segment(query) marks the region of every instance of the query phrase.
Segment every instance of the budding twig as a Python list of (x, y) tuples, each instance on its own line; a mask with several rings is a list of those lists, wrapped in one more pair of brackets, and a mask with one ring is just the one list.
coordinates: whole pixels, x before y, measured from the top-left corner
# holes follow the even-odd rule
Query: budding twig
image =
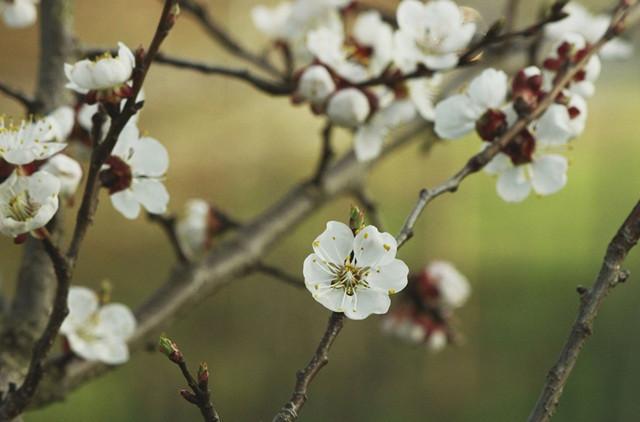
[(301, 409), (304, 405), (307, 399), (307, 392), (309, 386), (317, 374), (329, 361), (328, 353), (333, 343), (343, 327), (345, 316), (341, 313), (333, 312), (330, 317), (327, 327), (315, 352), (307, 366), (297, 373), (295, 386), (292, 394), (289, 400), (281, 409), (273, 419), (273, 422), (291, 422), (297, 420)]
[(640, 202), (638, 202), (630, 213), (609, 244), (599, 273), (591, 288), (579, 287), (578, 291), (581, 297), (580, 305), (577, 318), (572, 327), (568, 338), (556, 362), (549, 372), (540, 396), (528, 419), (529, 422), (545, 422), (550, 420), (554, 413), (559, 401), (566, 383), (575, 365), (581, 350), (592, 331), (594, 322), (605, 298), (614, 286), (627, 280), (628, 273), (620, 268), (630, 250), (635, 246), (640, 238)]
[(369, 220), (372, 225), (376, 226), (379, 230), (384, 231), (384, 227), (376, 201), (371, 198), (367, 193), (363, 185), (358, 188), (353, 190), (352, 193), (353, 197), (357, 200), (364, 209)]
[(209, 388), (209, 372), (207, 364), (203, 362), (199, 366), (196, 380), (189, 370), (183, 354), (179, 349), (177, 345), (167, 337), (161, 336), (159, 343), (159, 350), (169, 358), (169, 360), (178, 366), (189, 387), (190, 390), (184, 389), (180, 390), (181, 396), (187, 401), (198, 407), (205, 422), (219, 422), (220, 418), (215, 409), (211, 400), (211, 394)]

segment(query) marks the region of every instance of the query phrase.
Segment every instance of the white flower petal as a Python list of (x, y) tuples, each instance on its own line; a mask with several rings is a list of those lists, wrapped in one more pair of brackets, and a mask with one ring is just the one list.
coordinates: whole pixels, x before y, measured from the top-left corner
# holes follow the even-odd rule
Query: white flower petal
[(354, 237), (350, 228), (346, 225), (340, 222), (334, 221), (329, 221), (324, 232), (317, 237), (313, 243), (313, 248), (315, 253), (324, 260), (337, 265), (343, 265), (345, 260), (352, 251), (354, 241)]
[(140, 212), (140, 205), (134, 196), (130, 188), (122, 191), (111, 194), (110, 198), (113, 206), (117, 210), (126, 218), (131, 219), (135, 219), (139, 216)]
[(568, 168), (568, 163), (566, 158), (560, 155), (545, 155), (539, 158), (535, 159), (531, 165), (531, 183), (537, 194), (544, 195), (550, 195), (562, 189), (567, 184), (567, 177), (566, 173)]
[(518, 166), (507, 170), (503, 173), (500, 176), (497, 183), (497, 192), (502, 199), (508, 202), (521, 202), (528, 196), (531, 190), (531, 182), (527, 179), (524, 166)]
[(152, 179), (134, 179), (131, 186), (131, 190), (133, 193), (133, 197), (149, 212), (153, 214), (162, 214), (166, 212), (168, 201), (169, 203), (169, 194), (164, 185), (159, 181)]
[(457, 139), (475, 130), (476, 120), (481, 116), (468, 96), (462, 94), (458, 94), (450, 97), (438, 103), (435, 110), (435, 130), (439, 137), (443, 139)]
[(392, 261), (395, 257), (397, 249), (397, 243), (394, 237), (387, 233), (380, 233), (376, 227), (371, 225), (365, 227), (359, 231), (354, 240), (353, 245), (353, 249), (356, 262), (359, 267), (375, 267), (379, 265), (384, 265)]
[(83, 325), (98, 309), (99, 301), (95, 292), (88, 288), (76, 286), (70, 288), (67, 301), (69, 310), (69, 314), (65, 319), (60, 329), (61, 334), (69, 334), (79, 326)]

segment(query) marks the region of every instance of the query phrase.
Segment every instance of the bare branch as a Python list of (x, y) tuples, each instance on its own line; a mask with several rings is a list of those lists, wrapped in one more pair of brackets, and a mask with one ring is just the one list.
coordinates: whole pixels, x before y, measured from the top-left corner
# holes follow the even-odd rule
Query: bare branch
[(35, 99), (31, 98), (19, 90), (11, 87), (1, 82), (0, 83), (0, 92), (4, 93), (8, 97), (15, 100), (21, 104), (26, 108), (28, 112), (33, 112), (37, 107), (37, 103)]
[(301, 409), (304, 405), (307, 399), (307, 392), (310, 384), (318, 373), (329, 361), (328, 353), (333, 343), (343, 327), (345, 317), (343, 313), (332, 312), (326, 330), (312, 358), (305, 368), (297, 372), (297, 378), (293, 393), (289, 400), (274, 418), (272, 422), (291, 422), (297, 420)]
[(170, 65), (177, 68), (192, 70), (205, 74), (211, 74), (227, 76), (233, 78), (246, 82), (250, 84), (259, 90), (268, 94), (278, 96), (284, 96), (289, 95), (294, 92), (294, 87), (291, 83), (275, 82), (253, 75), (248, 69), (239, 69), (213, 65), (169, 56), (161, 53), (156, 56), (155, 61), (161, 64)]
[(565, 385), (575, 365), (583, 346), (592, 332), (594, 322), (605, 298), (616, 285), (626, 280), (629, 274), (620, 268), (628, 253), (637, 243), (640, 238), (640, 202), (638, 202), (630, 213), (609, 244), (599, 273), (591, 289), (582, 288), (578, 289), (581, 299), (577, 318), (572, 327), (568, 338), (556, 362), (548, 374), (540, 396), (528, 419), (529, 422), (545, 422), (550, 420), (554, 413), (562, 394)]
[(283, 73), (279, 70), (265, 58), (249, 51), (239, 42), (232, 37), (211, 15), (205, 7), (193, 0), (180, 0), (179, 3), (182, 9), (192, 14), (197, 20), (209, 35), (212, 38), (222, 46), (225, 50), (233, 55), (254, 65), (273, 76), (283, 79)]
[(274, 278), (282, 281), (292, 286), (299, 288), (304, 288), (305, 286), (304, 280), (303, 280), (298, 277), (288, 273), (281, 269), (274, 266), (271, 266), (260, 261), (254, 268), (259, 272)]

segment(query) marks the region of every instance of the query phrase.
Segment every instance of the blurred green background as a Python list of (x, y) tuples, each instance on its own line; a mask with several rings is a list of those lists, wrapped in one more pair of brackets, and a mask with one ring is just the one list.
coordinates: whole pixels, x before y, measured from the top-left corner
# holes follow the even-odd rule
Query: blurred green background
[[(474, 295), (457, 316), (465, 336), (465, 343), (436, 354), (401, 344), (380, 334), (380, 318), (372, 317), (362, 322), (348, 322), (332, 351), (330, 364), (313, 383), (302, 421), (511, 421), (524, 420), (536, 399), (546, 372), (559, 352), (579, 304), (575, 286), (593, 282), (607, 243), (640, 194), (638, 114), (638, 60), (622, 63), (606, 63), (590, 108), (588, 128), (569, 153), (572, 164), (567, 188), (552, 197), (530, 198), (522, 204), (506, 204), (495, 195), (495, 181), (482, 173), (469, 179), (456, 195), (447, 195), (430, 205), (417, 227), (416, 235), (400, 254), (415, 271), (433, 257), (453, 261), (471, 280)], [(146, 86), (147, 100), (139, 126), (168, 146), (172, 161), (167, 183), (171, 193), (171, 210), (180, 211), (185, 200), (194, 197), (208, 198), (239, 219), (251, 219), (313, 169), (319, 149), (318, 132), (323, 123), (304, 108), (290, 107), (287, 98), (269, 98), (238, 82), (154, 65)], [(306, 364), (323, 330), (329, 313), (307, 294), (260, 275), (237, 281), (190, 312), (165, 330), (179, 343), (193, 366), (205, 359), (212, 371), (212, 387), (218, 410), (226, 421), (268, 421), (289, 396), (297, 369)], [(632, 421), (640, 419), (640, 359), (640, 320), (639, 251), (634, 251), (627, 261), (633, 277), (609, 298), (566, 389), (556, 421)], [(141, 352), (126, 365), (69, 396), (65, 402), (27, 415), (26, 421), (157, 421), (200, 420), (196, 410), (176, 394), (184, 383), (175, 367), (160, 355)], [(141, 218), (132, 222), (117, 215), (104, 195), (95, 223), (86, 239), (74, 283), (96, 287), (106, 277), (115, 284), (114, 300), (135, 306), (163, 282), (173, 256), (159, 229)], [(370, 177), (370, 188), (381, 207), (387, 230), (397, 232), (421, 187), (434, 185), (456, 171), (479, 146), (477, 139), (437, 146), (425, 157), (415, 143), (379, 165)], [(77, 33), (88, 45), (113, 46), (120, 40), (133, 47), (148, 43), (161, 7), (155, 0), (77, 1)], [(36, 70), (37, 29), (12, 31), (0, 26), (0, 80), (31, 91)], [(350, 198), (342, 198), (323, 208), (274, 247), (268, 260), (301, 275), (301, 264), (327, 219), (346, 219)], [(184, 15), (166, 43), (166, 52), (223, 64), (239, 64), (207, 38), (191, 18)], [(249, 10), (254, 0), (209, 1), (214, 14), (256, 51), (266, 45), (251, 25)], [(0, 272), (4, 292), (11, 292), (21, 250), (7, 239), (1, 239)], [(489, 22), (498, 15), (503, 2), (465, 2), (478, 8)], [(22, 112), (15, 104), (0, 96), (0, 112), (13, 116)], [(521, 14), (521, 24), (534, 16), (535, 2), (527, 3)], [(344, 150), (350, 143), (344, 133), (339, 142)], [(593, 1), (596, 11), (610, 4)]]

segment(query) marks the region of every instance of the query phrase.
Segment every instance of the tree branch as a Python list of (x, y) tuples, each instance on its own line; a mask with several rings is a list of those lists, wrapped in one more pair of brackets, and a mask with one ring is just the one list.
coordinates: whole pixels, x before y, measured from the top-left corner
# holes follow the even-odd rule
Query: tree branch
[(191, 0), (180, 0), (179, 3), (182, 9), (192, 14), (212, 39), (219, 43), (225, 50), (233, 55), (254, 65), (273, 76), (283, 79), (283, 73), (279, 70), (265, 58), (249, 51), (239, 42), (232, 37), (211, 15), (206, 8), (195, 1)]
[(627, 280), (628, 272), (620, 269), (628, 253), (637, 243), (640, 238), (640, 202), (638, 202), (617, 232), (609, 244), (599, 273), (591, 289), (579, 288), (581, 302), (577, 318), (572, 327), (568, 338), (556, 362), (548, 374), (540, 396), (528, 419), (529, 422), (545, 422), (550, 420), (556, 409), (566, 383), (575, 365), (583, 346), (592, 332), (594, 322), (606, 296), (618, 284)]
[(329, 361), (328, 353), (333, 343), (343, 327), (345, 317), (343, 313), (332, 312), (326, 330), (312, 358), (305, 368), (297, 372), (297, 378), (294, 390), (289, 400), (281, 409), (277, 415), (273, 418), (273, 422), (291, 422), (298, 419), (300, 410), (304, 405), (307, 399), (307, 392), (310, 384), (318, 373)]
[(175, 228), (176, 224), (176, 217), (172, 215), (169, 216), (147, 213), (147, 218), (161, 227), (170, 243), (179, 263), (184, 264), (188, 263), (189, 260), (182, 248), (178, 239)]
[(331, 122), (327, 121), (321, 133), (322, 145), (322, 149), (317, 168), (312, 179), (312, 183), (318, 184), (321, 182), (325, 172), (331, 160), (334, 156), (334, 153), (332, 145), (332, 136), (333, 126)]
[(254, 266), (255, 270), (261, 273), (282, 281), (292, 286), (299, 288), (304, 288), (305, 286), (304, 280), (298, 277), (288, 273), (281, 269), (274, 266), (271, 266), (262, 262), (260, 262)]
[(26, 108), (28, 112), (33, 112), (37, 107), (37, 103), (35, 99), (31, 98), (18, 89), (15, 89), (1, 82), (0, 83), (0, 92), (4, 93), (8, 97), (18, 102)]

